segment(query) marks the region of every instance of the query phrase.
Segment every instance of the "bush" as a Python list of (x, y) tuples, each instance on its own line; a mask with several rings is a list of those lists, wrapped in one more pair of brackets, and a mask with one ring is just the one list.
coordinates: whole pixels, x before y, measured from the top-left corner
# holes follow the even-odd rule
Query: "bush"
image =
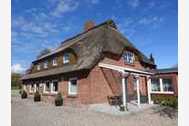
[(22, 100), (23, 99), (26, 99), (27, 97), (27, 93), (24, 89), (23, 91), (20, 91), (21, 95)]
[(152, 100), (153, 100), (155, 104), (159, 104), (163, 106), (167, 106), (175, 108), (178, 108), (178, 98), (175, 96), (160, 95), (154, 95), (152, 96)]
[(41, 101), (41, 96), (39, 92), (40, 91), (36, 91), (34, 95), (34, 101), (37, 102)]
[(143, 103), (147, 103), (148, 101), (148, 97), (146, 96), (141, 95), (140, 98), (140, 102)]
[(58, 106), (62, 106), (63, 104), (63, 98), (61, 93), (59, 92), (56, 97), (55, 100), (55, 105)]

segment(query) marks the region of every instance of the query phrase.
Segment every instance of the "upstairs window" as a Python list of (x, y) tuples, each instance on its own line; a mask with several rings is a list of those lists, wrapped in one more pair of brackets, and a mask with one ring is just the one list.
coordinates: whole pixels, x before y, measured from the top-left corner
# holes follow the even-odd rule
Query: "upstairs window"
[(40, 70), (41, 68), (39, 64), (37, 66), (37, 70)]
[(57, 61), (55, 57), (52, 61), (52, 65), (55, 66), (57, 66)]
[(129, 51), (125, 51), (123, 54), (124, 63), (127, 64), (133, 64), (134, 62), (134, 53), (133, 53)]
[(63, 64), (66, 64), (70, 62), (70, 58), (68, 53), (65, 53), (63, 56)]
[(48, 62), (46, 62), (48, 61), (44, 62), (44, 67), (43, 65), (44, 69), (46, 69), (48, 68)]

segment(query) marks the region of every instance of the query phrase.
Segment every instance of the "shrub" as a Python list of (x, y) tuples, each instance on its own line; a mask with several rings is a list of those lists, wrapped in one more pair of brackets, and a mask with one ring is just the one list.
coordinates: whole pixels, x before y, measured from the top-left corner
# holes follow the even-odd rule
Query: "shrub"
[(22, 100), (23, 99), (26, 99), (27, 97), (27, 93), (24, 89), (23, 91), (20, 91), (21, 95)]
[(41, 96), (39, 92), (40, 91), (36, 91), (34, 95), (34, 101), (37, 102), (41, 101)]
[(178, 100), (176, 96), (172, 96), (162, 95), (153, 95), (152, 97), (152, 101), (153, 100), (155, 104), (159, 104), (163, 106), (167, 106), (175, 108), (178, 108)]
[(140, 98), (140, 102), (143, 103), (147, 103), (148, 101), (148, 97), (146, 96), (141, 95)]
[(62, 106), (63, 104), (63, 98), (61, 93), (59, 92), (56, 97), (55, 100), (55, 105), (58, 106)]

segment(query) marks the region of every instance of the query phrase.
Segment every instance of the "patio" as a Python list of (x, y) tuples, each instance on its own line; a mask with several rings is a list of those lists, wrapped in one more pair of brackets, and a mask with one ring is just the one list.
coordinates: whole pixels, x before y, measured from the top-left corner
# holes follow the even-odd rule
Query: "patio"
[(129, 126), (144, 126), (148, 125), (153, 126), (177, 126), (177, 117), (173, 116), (173, 118), (171, 118), (162, 112), (164, 112), (161, 107), (155, 106), (149, 106), (148, 104), (143, 106), (141, 103), (141, 109), (137, 108), (139, 107), (133, 108), (128, 103), (129, 112), (126, 111), (122, 112), (118, 111), (118, 109), (114, 107), (111, 107), (106, 104), (97, 104), (88, 106), (84, 106), (80, 108), (76, 108), (68, 106), (55, 107), (55, 106), (51, 104), (47, 104), (43, 102), (35, 103), (34, 103), (32, 98), (22, 100), (20, 97), (16, 96), (12, 96), (11, 103), (11, 120), (12, 126), (89, 126), (87, 125), (94, 126), (100, 125), (107, 126), (113, 126), (117, 125), (122, 126), (128, 125)]

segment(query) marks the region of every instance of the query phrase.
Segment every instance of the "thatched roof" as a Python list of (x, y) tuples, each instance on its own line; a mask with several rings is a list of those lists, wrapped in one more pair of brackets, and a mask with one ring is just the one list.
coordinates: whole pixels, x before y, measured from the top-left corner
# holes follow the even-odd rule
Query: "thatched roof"
[(53, 75), (84, 69), (90, 69), (96, 65), (103, 57), (103, 52), (110, 52), (114, 54), (121, 55), (124, 48), (129, 48), (135, 50), (138, 54), (141, 62), (147, 63), (148, 64), (155, 65), (154, 63), (150, 61), (147, 57), (138, 50), (135, 47), (132, 43), (128, 41), (128, 39), (123, 36), (117, 29), (115, 23), (111, 20), (109, 20), (105, 22), (90, 29), (89, 30), (75, 36), (64, 41), (62, 45), (52, 52), (42, 56), (32, 62), (35, 63), (45, 58), (56, 54), (69, 48), (74, 50), (78, 57), (78, 60), (76, 64), (72, 65), (67, 65), (60, 68), (56, 68), (31, 74), (26, 74), (23, 78), (23, 80)]

